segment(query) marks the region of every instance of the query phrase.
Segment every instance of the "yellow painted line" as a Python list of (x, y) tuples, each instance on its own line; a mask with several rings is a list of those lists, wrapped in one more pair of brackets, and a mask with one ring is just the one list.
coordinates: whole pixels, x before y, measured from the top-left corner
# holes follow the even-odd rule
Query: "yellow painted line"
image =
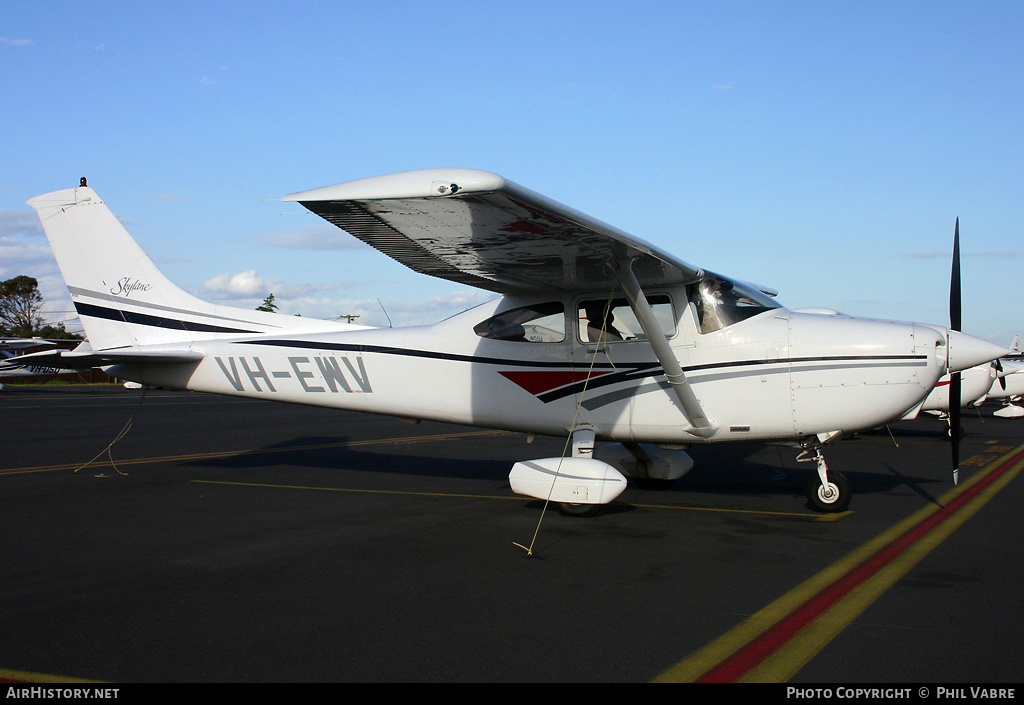
[(748, 514), (766, 516), (774, 516), (806, 519), (818, 522), (829, 522), (836, 521), (852, 514), (852, 511), (830, 514), (823, 514), (804, 512), (784, 512), (760, 510), (752, 510), (728, 508), (705, 507), (686, 505), (664, 505), (631, 503), (627, 505), (640, 508), (702, 512), (741, 514)]
[(99, 681), (31, 672), (6, 669), (0, 669), (0, 681), (8, 681), (12, 683), (53, 683), (57, 684), (70, 683), (103, 683)]
[(435, 497), (458, 498), (513, 500), (523, 501), (523, 497), (519, 495), (511, 496), (501, 496), (455, 493), (425, 492), (367, 489), (309, 486), (287, 485), (264, 483), (239, 482), (204, 480), (190, 480), (195, 483), (233, 486), (316, 491), (324, 491), (349, 493), (419, 496), (424, 497)]
[[(247, 487), (259, 487), (263, 488), (372, 494), (401, 495), (431, 497), (463, 498), (529, 501), (533, 499), (522, 495), (504, 496), (457, 493), (427, 492), (329, 487), (292, 485), (230, 481), (200, 480), (190, 480), (195, 483)], [(672, 505), (661, 505), (622, 503), (615, 503), (632, 507), (689, 511), (701, 511), (733, 514), (737, 513), (744, 514), (776, 516), (814, 520), (819, 520), (819, 514), (780, 512)], [(846, 512), (835, 516), (844, 516), (852, 513)]]
[[(347, 447), (356, 447), (372, 445), (386, 445), (440, 442), (470, 437), (501, 435), (507, 435), (511, 432), (490, 430), (482, 431), (440, 434), (420, 436), (374, 439), (299, 446), (285, 446), (273, 448), (251, 449), (124, 459), (117, 459), (116, 464), (125, 466), (212, 459), (250, 455), (255, 455)], [(54, 465), (14, 468), (0, 470), (0, 475), (45, 472), (65, 470), (74, 470), (84, 467), (81, 463), (66, 463)]]
[[(941, 497), (937, 504), (929, 504), (811, 578), (658, 677), (656, 682), (689, 682), (720, 679), (741, 682), (785, 682), (897, 581), (999, 492), (1024, 469), (1024, 458), (1019, 458), (1024, 449), (1022, 445), (987, 463), (984, 469)], [(974, 495), (935, 526), (911, 541), (858, 582), (851, 577), (904, 538), (911, 535), (939, 512), (944, 512), (966, 492)], [(838, 593), (835, 601), (791, 636), (770, 636), (774, 632), (815, 601), (827, 600), (830, 588)], [(989, 449), (986, 454), (1005, 450), (1002, 446)], [(973, 489), (984, 481), (989, 483), (976, 493)], [(760, 642), (765, 644), (758, 653), (754, 646)], [(1014, 458), (1018, 458), (1011, 467), (1003, 467)], [(998, 471), (996, 480), (987, 482)]]

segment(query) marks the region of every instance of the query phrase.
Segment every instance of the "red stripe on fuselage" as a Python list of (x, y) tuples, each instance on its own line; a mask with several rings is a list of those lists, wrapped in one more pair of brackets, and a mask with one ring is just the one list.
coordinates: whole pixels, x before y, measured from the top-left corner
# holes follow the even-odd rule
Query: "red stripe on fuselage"
[(612, 371), (597, 371), (583, 372), (567, 370), (556, 370), (554, 371), (499, 371), (500, 374), (530, 393), (536, 395), (588, 379), (610, 374)]

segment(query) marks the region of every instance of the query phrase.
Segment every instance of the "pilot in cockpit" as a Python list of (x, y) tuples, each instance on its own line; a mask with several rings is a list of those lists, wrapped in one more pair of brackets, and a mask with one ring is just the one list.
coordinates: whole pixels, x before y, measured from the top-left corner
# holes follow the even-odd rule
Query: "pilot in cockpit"
[(706, 333), (718, 330), (728, 325), (730, 321), (726, 307), (726, 297), (733, 288), (732, 281), (707, 276), (700, 282), (700, 299), (699, 318), (702, 332)]
[(586, 330), (588, 342), (600, 342), (612, 340), (622, 340), (623, 336), (614, 326), (613, 322), (614, 316), (610, 309), (603, 304), (595, 302), (587, 304), (584, 310), (587, 321), (587, 326)]

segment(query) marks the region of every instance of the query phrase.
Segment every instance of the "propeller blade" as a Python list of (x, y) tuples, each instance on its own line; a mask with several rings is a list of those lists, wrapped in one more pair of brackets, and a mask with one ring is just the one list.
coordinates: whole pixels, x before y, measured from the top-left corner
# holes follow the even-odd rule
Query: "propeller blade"
[(1005, 391), (1006, 389), (1006, 381), (1005, 376), (1001, 362), (998, 358), (994, 362), (996, 373), (1000, 383), (1001, 388)]
[(959, 237), (959, 221), (957, 217), (955, 228), (952, 269), (950, 291), (950, 328), (957, 331), (961, 331), (961, 283), (960, 260)]
[[(949, 408), (950, 438), (952, 457), (954, 484), (958, 484), (959, 464), (960, 416), (961, 390), (961, 372), (953, 372), (951, 376), (949, 388)], [(962, 322), (961, 317), (961, 284), (959, 234), (959, 220), (957, 217), (955, 226), (950, 291), (950, 330), (961, 331)], [(946, 349), (952, 348), (952, 339)]]

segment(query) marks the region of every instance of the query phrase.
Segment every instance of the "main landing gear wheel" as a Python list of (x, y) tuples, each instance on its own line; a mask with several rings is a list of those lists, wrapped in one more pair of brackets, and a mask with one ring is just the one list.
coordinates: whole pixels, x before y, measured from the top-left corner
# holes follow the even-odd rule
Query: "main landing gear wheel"
[(836, 472), (828, 472), (828, 485), (823, 485), (820, 478), (817, 474), (813, 477), (807, 488), (806, 496), (812, 507), (819, 512), (836, 513), (846, 511), (850, 503), (852, 492), (850, 484), (844, 474)]
[(591, 517), (596, 515), (600, 510), (601, 505), (597, 504), (588, 504), (566, 503), (557, 503), (557, 507), (559, 512), (566, 516), (575, 517)]

